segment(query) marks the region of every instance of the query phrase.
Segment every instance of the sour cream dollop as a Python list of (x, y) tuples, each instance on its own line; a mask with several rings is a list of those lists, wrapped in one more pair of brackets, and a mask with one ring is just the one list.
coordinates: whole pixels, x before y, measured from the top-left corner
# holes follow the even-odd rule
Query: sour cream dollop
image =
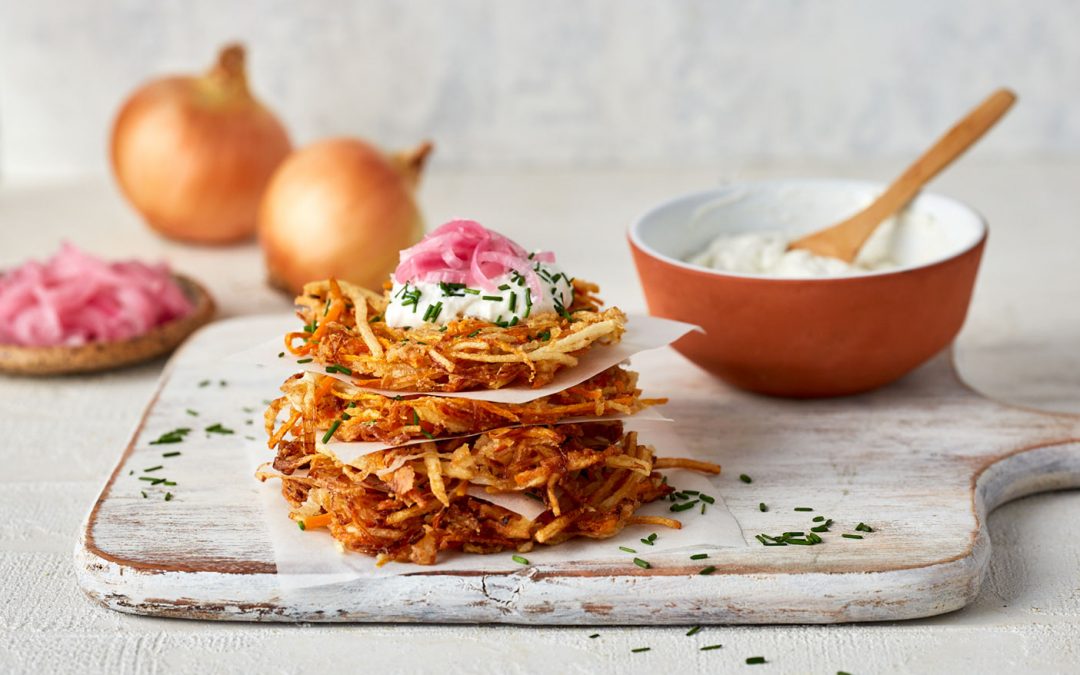
[(563, 311), (573, 303), (573, 289), (570, 277), (557, 266), (552, 252), (528, 252), (515, 242), (470, 220), (453, 220), (435, 229), (416, 245), (401, 252), (400, 264), (392, 276), (393, 285), (384, 318), (387, 324), (396, 327), (415, 327), (425, 323), (443, 325), (460, 318), (469, 317), (509, 326), (540, 312)]

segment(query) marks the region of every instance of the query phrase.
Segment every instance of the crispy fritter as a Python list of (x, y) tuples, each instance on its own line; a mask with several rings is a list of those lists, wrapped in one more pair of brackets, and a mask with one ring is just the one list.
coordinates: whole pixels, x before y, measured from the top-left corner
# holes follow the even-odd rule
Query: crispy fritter
[[(405, 561), (433, 565), (440, 551), (455, 550), (482, 554), (509, 549), (527, 552), (535, 543), (556, 544), (574, 537), (608, 538), (634, 522), (634, 513), (642, 504), (667, 496), (672, 490), (654, 470), (653, 449), (637, 443), (636, 433), (625, 433), (619, 422), (496, 430), (470, 439), (434, 442), (371, 454), (367, 465), (359, 468), (344, 465), (322, 454), (305, 452), (299, 440), (281, 442), (274, 466), (280, 474), (261, 473), (260, 478), (279, 477), (283, 483), (282, 492), (292, 508), (291, 517), (304, 523), (329, 526), (331, 535), (347, 549), (379, 557), (380, 561)], [(535, 521), (466, 493), (470, 485), (482, 485), (498, 491), (524, 492), (548, 507)]]
[(295, 300), (305, 330), (286, 334), (286, 347), (292, 354), (308, 356), (323, 366), (334, 366), (352, 375), (355, 385), (385, 389), (445, 392), (499, 388), (515, 384), (528, 384), (537, 388), (550, 382), (561, 368), (575, 366), (579, 358), (594, 346), (617, 343), (625, 329), (626, 316), (617, 308), (601, 310), (596, 285), (574, 279), (574, 303), (561, 314), (554, 312), (537, 313), (513, 325), (499, 325), (473, 318), (456, 319), (443, 327), (427, 324), (405, 329), (388, 326), (381, 318), (388, 301), (388, 290), (381, 295), (357, 286), (332, 280), (309, 283)]
[[(563, 391), (521, 404), (513, 404), (444, 396), (391, 397), (363, 390), (335, 380), (331, 384), (327, 395), (320, 398), (314, 409), (314, 427), (320, 431), (334, 428), (331, 437), (343, 441), (375, 441), (396, 445), (414, 440), (452, 435), (470, 435), (501, 427), (551, 424), (574, 417), (634, 414), (649, 406), (665, 403), (667, 399), (642, 399), (637, 385), (637, 373), (615, 366)], [(329, 376), (310, 373), (289, 378), (281, 387), (287, 401), (277, 402), (280, 408), (302, 409), (310, 389)]]

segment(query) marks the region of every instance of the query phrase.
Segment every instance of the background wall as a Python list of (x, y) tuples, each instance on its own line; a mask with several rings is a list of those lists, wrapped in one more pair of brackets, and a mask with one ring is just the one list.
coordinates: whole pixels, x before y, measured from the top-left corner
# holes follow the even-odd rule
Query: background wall
[(206, 69), (220, 43), (237, 38), (249, 45), (253, 87), (286, 121), (298, 143), (333, 134), (359, 134), (396, 147), (430, 136), (438, 142), (437, 161), (446, 166), (726, 166), (778, 158), (841, 159), (910, 156), (998, 84), (1018, 90), (1022, 103), (977, 152), (991, 154), (1058, 156), (1080, 152), (1080, 3), (1063, 0), (967, 0), (775, 2), (610, 0), (323, 1), (227, 3), (220, 0), (97, 0), (93, 2), (0, 0), (0, 171), (7, 174), (73, 174), (106, 171), (105, 147), (112, 116), (125, 95), (149, 74)]

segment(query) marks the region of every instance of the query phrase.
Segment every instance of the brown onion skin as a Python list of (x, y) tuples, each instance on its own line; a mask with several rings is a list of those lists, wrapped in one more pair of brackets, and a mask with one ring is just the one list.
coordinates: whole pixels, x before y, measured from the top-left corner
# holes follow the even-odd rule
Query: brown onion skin
[(360, 139), (336, 138), (319, 141), (293, 153), (276, 171), (265, 193), (260, 207), (258, 237), (265, 254), (270, 284), (296, 295), (307, 282), (333, 277), (378, 290), (397, 265), (399, 251), (419, 241), (423, 232), (423, 219), (414, 197), (415, 189), (431, 144), (426, 142), (410, 152), (389, 156)]
[(140, 88), (123, 104), (113, 127), (111, 153), (114, 174), (125, 197), (154, 229), (169, 238), (198, 244), (224, 244), (249, 238), (255, 231), (259, 201), (273, 172), (292, 149), (286, 130), (272, 113), (249, 94), (243, 68), (243, 49), (235, 45), (224, 48), (215, 67), (205, 77), (175, 76), (154, 80)]

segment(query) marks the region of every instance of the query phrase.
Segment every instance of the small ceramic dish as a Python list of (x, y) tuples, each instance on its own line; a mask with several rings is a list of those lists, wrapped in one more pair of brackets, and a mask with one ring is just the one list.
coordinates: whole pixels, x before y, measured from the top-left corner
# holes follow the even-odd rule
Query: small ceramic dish
[(193, 332), (210, 321), (215, 311), (213, 299), (199, 283), (188, 277), (176, 274), (174, 278), (194, 305), (192, 312), (154, 328), (142, 335), (121, 341), (92, 343), (74, 347), (62, 346), (40, 347), (0, 344), (0, 372), (18, 375), (43, 376), (82, 373), (118, 368), (146, 361), (171, 352)]
[[(901, 225), (894, 231), (895, 268), (835, 277), (782, 278), (717, 271), (685, 261), (720, 235), (769, 230), (800, 234), (832, 224), (855, 212), (885, 187), (879, 184), (844, 180), (789, 180), (738, 184), (673, 199), (646, 213), (630, 227), (629, 241), (651, 314), (702, 325), (706, 332), (689, 334), (674, 346), (689, 359), (737, 387), (770, 395), (804, 397), (847, 395), (870, 390), (897, 380), (950, 344), (964, 323), (987, 234), (982, 216), (960, 202), (924, 192), (909, 205), (904, 219), (920, 226)], [(933, 237), (929, 255), (925, 237)]]

